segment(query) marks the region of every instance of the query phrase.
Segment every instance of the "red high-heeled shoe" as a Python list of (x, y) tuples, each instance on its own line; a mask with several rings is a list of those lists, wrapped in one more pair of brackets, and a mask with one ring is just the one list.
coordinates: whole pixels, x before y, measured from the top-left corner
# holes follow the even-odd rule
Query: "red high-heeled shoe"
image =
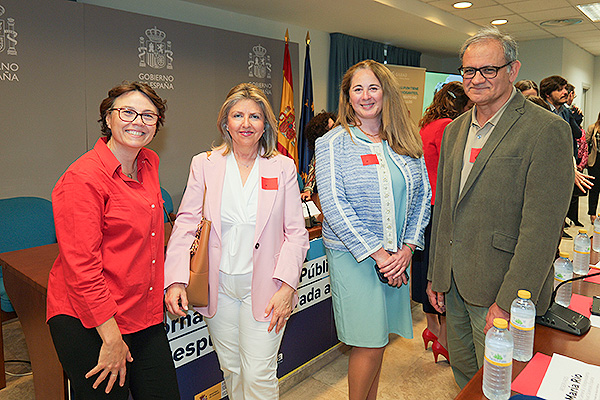
[(449, 354), (447, 349), (442, 346), (439, 342), (439, 341), (435, 340), (432, 346), (432, 350), (434, 357), (435, 362), (437, 363), (438, 361), (438, 356), (440, 355), (444, 356), (449, 362)]
[(423, 342), (424, 342), (425, 350), (427, 350), (429, 342), (434, 342), (438, 339), (436, 335), (431, 332), (431, 331), (427, 328), (426, 327), (422, 334)]

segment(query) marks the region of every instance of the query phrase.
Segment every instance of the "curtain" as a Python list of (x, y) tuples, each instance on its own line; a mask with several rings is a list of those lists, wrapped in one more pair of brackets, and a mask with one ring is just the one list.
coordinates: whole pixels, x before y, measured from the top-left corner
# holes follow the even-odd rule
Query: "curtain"
[(329, 80), (328, 91), (328, 100), (327, 104), (328, 110), (333, 112), (337, 111), (339, 98), (339, 88), (343, 76), (347, 69), (358, 62), (368, 59), (372, 59), (379, 62), (383, 63), (387, 62), (391, 64), (415, 66), (420, 66), (420, 52), (395, 47), (376, 42), (339, 33), (331, 33), (330, 38)]

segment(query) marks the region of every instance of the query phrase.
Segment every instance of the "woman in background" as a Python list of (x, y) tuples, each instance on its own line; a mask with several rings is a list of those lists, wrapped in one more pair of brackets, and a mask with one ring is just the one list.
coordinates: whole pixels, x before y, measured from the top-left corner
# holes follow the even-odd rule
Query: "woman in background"
[(180, 399), (175, 370), (163, 323), (164, 233), (162, 199), (158, 173), (159, 161), (157, 154), (146, 148), (163, 124), (166, 104), (146, 83), (131, 82), (119, 85), (110, 90), (100, 106), (100, 120), (103, 137), (96, 142), (95, 146), (72, 164), (58, 181), (52, 193), (55, 226), (60, 251), (49, 276), (47, 302), (47, 319), (57, 354), (77, 399), (128, 399), (130, 390), (134, 399)]
[[(420, 133), (423, 144), (425, 162), (432, 191), (431, 205), (434, 206), (438, 164), (442, 139), (446, 126), (455, 118), (472, 107), (472, 103), (465, 93), (461, 82), (448, 82), (435, 94), (432, 102), (419, 122)], [(446, 336), (446, 325), (445, 316), (436, 311), (430, 303), (426, 293), (429, 258), (429, 247), (431, 236), (431, 228), (429, 224), (425, 232), (425, 251), (415, 251), (413, 259), (412, 276), (412, 297), (414, 301), (421, 303), (426, 316), (427, 326), (422, 335), (426, 350), (429, 342), (433, 342), (432, 349), (436, 363), (440, 354), (449, 359)]]
[(423, 233), (429, 221), (431, 193), (424, 162), (422, 144), (402, 96), (400, 83), (388, 68), (372, 59), (355, 64), (345, 73), (341, 85), (337, 126), (316, 141), (316, 177), (323, 214), (323, 238), (330, 269), (334, 314), (338, 338), (352, 347), (348, 368), (349, 400), (376, 400), (384, 350), (389, 341), (390, 332), (412, 339), (412, 323), (407, 271), (416, 248), (423, 248)]
[[(336, 117), (334, 113), (323, 111), (312, 118), (306, 126), (304, 132), (308, 146), (311, 151), (314, 151), (316, 138), (317, 139), (322, 136), (333, 127)], [(315, 156), (313, 155), (309, 165), (309, 169), (301, 196), (302, 200), (307, 201), (311, 199), (312, 194), (316, 192), (315, 167)]]
[(517, 82), (516, 81), (515, 86), (516, 88), (521, 91), (521, 93), (525, 96), (531, 95), (534, 96), (539, 96), (539, 90), (537, 85), (534, 81), (530, 80), (521, 80)]
[[(596, 122), (588, 127), (586, 131), (586, 139), (588, 146), (588, 160), (587, 164), (588, 168), (588, 174), (595, 178), (597, 181), (600, 177), (600, 162), (598, 159), (598, 148), (600, 144), (600, 113)], [(589, 189), (588, 206), (588, 213), (591, 223), (593, 224), (597, 216), (597, 208), (600, 191), (600, 185), (596, 184)]]
[(198, 225), (203, 217), (213, 222), (209, 240), (209, 299), (207, 307), (197, 308), (206, 321), (223, 374), (230, 400), (269, 400), (278, 398), (277, 355), (287, 321), (298, 300), (296, 290), (308, 246), (308, 237), (302, 212), (295, 162), (276, 151), (277, 123), (271, 107), (264, 93), (254, 85), (244, 82), (231, 89), (219, 112), (216, 124), (224, 142), (212, 151), (199, 154), (192, 159), (188, 182), (168, 245), (165, 269), (166, 304), (169, 312), (181, 316), (186, 314), (188, 303), (185, 289), (189, 279), (190, 248)]

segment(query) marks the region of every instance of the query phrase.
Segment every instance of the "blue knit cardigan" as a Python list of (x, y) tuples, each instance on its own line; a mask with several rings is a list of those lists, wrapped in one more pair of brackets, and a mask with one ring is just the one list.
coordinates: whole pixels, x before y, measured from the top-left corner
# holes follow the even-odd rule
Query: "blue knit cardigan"
[[(417, 159), (395, 153), (384, 140), (382, 143), (373, 143), (351, 134), (342, 127), (338, 126), (316, 141), (316, 177), (319, 196), (324, 217), (322, 232), (325, 246), (330, 249), (348, 251), (360, 262), (382, 247), (387, 250), (394, 252), (405, 243), (415, 244), (419, 249), (423, 249), (424, 243), (423, 235), (430, 218), (431, 190), (423, 157)], [(393, 198), (383, 146), (387, 148), (389, 154), (402, 173), (406, 183), (406, 210), (405, 222), (400, 238), (396, 233)], [(378, 158), (375, 163), (372, 154)], [(389, 199), (392, 195), (391, 206)]]

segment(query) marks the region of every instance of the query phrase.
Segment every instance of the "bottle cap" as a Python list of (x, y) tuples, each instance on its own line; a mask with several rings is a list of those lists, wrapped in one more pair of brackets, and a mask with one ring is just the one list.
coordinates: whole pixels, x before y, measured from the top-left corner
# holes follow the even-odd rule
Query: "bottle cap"
[(508, 321), (502, 318), (495, 318), (493, 321), (494, 326), (499, 329), (507, 329), (508, 325)]
[(531, 293), (529, 291), (525, 290), (518, 290), (518, 297), (519, 297), (523, 299), (530, 299), (531, 297)]
[(571, 255), (567, 252), (561, 252), (559, 253), (560, 257), (567, 258)]
[(587, 235), (587, 230), (585, 229), (579, 229), (579, 233), (581, 234), (582, 233), (586, 233)]

